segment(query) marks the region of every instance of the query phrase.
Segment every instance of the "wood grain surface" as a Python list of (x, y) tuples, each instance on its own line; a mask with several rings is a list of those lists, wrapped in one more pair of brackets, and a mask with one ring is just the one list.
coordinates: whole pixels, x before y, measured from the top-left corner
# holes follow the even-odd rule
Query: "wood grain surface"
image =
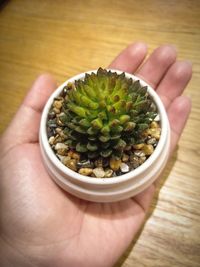
[(180, 0), (143, 0), (139, 1), (129, 0), (102, 0), (87, 0), (60, 0), (56, 1), (38, 0), (33, 1), (13, 0), (6, 3), (0, 10), (0, 133), (4, 130), (11, 120), (32, 82), (40, 73), (49, 72), (55, 76), (59, 84), (75, 74), (101, 66), (106, 67), (115, 56), (132, 41), (142, 40), (149, 44), (149, 53), (158, 46), (162, 44), (170, 43), (174, 44), (179, 52), (178, 56), (180, 60), (186, 59), (193, 62), (193, 77), (185, 93), (192, 98), (193, 106), (191, 115), (177, 149), (167, 167), (151, 207), (149, 218), (141, 231), (116, 266), (131, 267), (165, 267), (169, 266), (182, 267), (195, 267), (200, 266), (200, 159), (200, 75), (200, 1)]

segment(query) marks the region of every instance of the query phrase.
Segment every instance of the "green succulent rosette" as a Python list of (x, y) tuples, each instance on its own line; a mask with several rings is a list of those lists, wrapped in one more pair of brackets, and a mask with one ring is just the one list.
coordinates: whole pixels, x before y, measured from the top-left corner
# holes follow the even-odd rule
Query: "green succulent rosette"
[(124, 73), (119, 74), (109, 70), (99, 68), (97, 73), (86, 74), (83, 80), (76, 80), (73, 84), (69, 82), (64, 89), (65, 93), (65, 99), (62, 108), (63, 113), (59, 118), (64, 127), (64, 133), (67, 137), (66, 143), (73, 149), (82, 154), (87, 154), (87, 158), (94, 158), (99, 156), (106, 157), (112, 156), (118, 158), (120, 158), (124, 151), (129, 146), (135, 144), (140, 143), (142, 138), (142, 132), (149, 127), (150, 124), (157, 114), (156, 107), (152, 99), (147, 90), (147, 86), (141, 86), (139, 80), (135, 81), (131, 78), (127, 78)]

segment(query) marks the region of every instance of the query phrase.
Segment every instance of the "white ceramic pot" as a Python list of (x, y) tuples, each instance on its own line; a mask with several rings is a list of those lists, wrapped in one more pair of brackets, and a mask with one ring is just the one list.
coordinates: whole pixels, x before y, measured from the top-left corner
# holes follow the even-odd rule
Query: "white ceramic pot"
[[(147, 84), (139, 78), (131, 74), (125, 73), (126, 77), (131, 78), (134, 80), (139, 80), (142, 86), (148, 86), (148, 91), (157, 106), (158, 112), (160, 117), (161, 129), (161, 137), (152, 155), (140, 166), (136, 169), (117, 177), (107, 178), (96, 178), (84, 176), (75, 172), (63, 165), (59, 159), (56, 156), (49, 144), (47, 134), (46, 125), (48, 113), (55, 97), (57, 97), (61, 92), (64, 86), (69, 82), (73, 82), (76, 80), (84, 78), (85, 73), (82, 73), (68, 80), (58, 87), (48, 100), (44, 108), (41, 119), (40, 132), (39, 134), (41, 151), (44, 163), (48, 172), (54, 181), (61, 187), (68, 192), (80, 198), (91, 201), (100, 202), (112, 202), (130, 198), (144, 190), (156, 180), (166, 164), (169, 155), (170, 137), (170, 128), (168, 118), (162, 102), (156, 92)], [(122, 71), (112, 70), (119, 74)], [(89, 71), (86, 73), (96, 72), (96, 71)]]

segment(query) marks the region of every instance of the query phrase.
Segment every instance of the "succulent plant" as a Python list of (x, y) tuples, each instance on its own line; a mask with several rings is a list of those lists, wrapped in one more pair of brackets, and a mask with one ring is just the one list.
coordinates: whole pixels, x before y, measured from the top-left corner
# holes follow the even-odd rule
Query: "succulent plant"
[(120, 158), (124, 151), (129, 145), (140, 143), (143, 137), (142, 132), (149, 127), (150, 124), (157, 114), (156, 107), (152, 99), (147, 91), (147, 86), (141, 86), (139, 80), (135, 81), (131, 78), (126, 78), (125, 73), (119, 74), (105, 69), (99, 68), (97, 73), (85, 74), (84, 80), (76, 80), (75, 83), (68, 83), (63, 90), (65, 97), (62, 106), (62, 112), (59, 117), (60, 122), (64, 128), (64, 133), (67, 137), (66, 142), (70, 148), (74, 149), (81, 154), (86, 154), (88, 158), (95, 158), (99, 156), (106, 157), (113, 157)]

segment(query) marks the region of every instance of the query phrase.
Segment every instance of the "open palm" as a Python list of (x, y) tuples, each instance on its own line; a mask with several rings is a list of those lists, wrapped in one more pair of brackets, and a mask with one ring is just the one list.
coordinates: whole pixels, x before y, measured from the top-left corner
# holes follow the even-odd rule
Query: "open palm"
[[(9, 260), (4, 259), (8, 266), (25, 266), (72, 267), (85, 266), (89, 267), (112, 266), (128, 246), (144, 221), (145, 214), (149, 206), (156, 187), (152, 184), (148, 189), (133, 198), (115, 203), (94, 203), (81, 200), (66, 193), (53, 182), (47, 173), (42, 162), (38, 141), (38, 134), (41, 112), (48, 97), (57, 86), (50, 75), (44, 74), (37, 79), (9, 127), (1, 138), (0, 185), (0, 255), (9, 256)], [(191, 77), (191, 63), (176, 61), (176, 52), (172, 46), (163, 46), (156, 49), (141, 67), (141, 65), (146, 55), (146, 45), (142, 43), (136, 43), (129, 46), (111, 63), (110, 68), (118, 69), (136, 74), (152, 85), (161, 97), (167, 110), (172, 132), (171, 152), (177, 143), (189, 114), (191, 105), (189, 100), (181, 95)]]

